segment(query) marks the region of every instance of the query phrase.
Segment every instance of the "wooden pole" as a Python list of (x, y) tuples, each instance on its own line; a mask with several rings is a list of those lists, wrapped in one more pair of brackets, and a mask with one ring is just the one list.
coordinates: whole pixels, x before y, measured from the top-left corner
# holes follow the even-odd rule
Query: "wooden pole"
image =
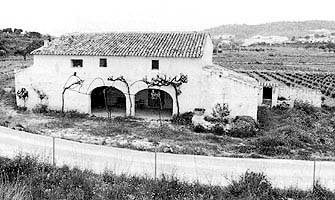
[(154, 160), (154, 171), (155, 181), (157, 178), (157, 144), (155, 144)]
[(55, 160), (55, 137), (52, 137), (53, 142), (52, 147), (52, 163), (54, 167), (56, 165)]
[(314, 193), (315, 183), (315, 177), (316, 165), (316, 161), (314, 158), (313, 165), (313, 191)]

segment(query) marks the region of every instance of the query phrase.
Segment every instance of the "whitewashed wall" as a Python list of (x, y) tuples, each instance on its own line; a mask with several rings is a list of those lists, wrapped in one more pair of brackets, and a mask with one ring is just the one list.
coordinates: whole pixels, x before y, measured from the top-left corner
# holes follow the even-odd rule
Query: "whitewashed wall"
[[(278, 99), (279, 97), (283, 97), (287, 99), (288, 102), (289, 100), (290, 105), (293, 106), (294, 101), (297, 100), (310, 103), (312, 105), (317, 107), (321, 107), (321, 103), (322, 103), (321, 99), (322, 95), (320, 91), (314, 89), (293, 87), (281, 86), (272, 86), (272, 106), (276, 106), (278, 103)], [(263, 99), (263, 86), (261, 86), (259, 90), (258, 101), (258, 105), (262, 105)]]
[[(68, 78), (75, 72), (80, 78), (84, 80), (84, 84), (80, 89), (80, 93), (69, 91), (66, 92), (65, 103), (65, 110), (76, 110), (80, 112), (91, 113), (90, 102), (90, 93), (94, 88), (105, 85), (113, 85), (127, 95), (127, 90), (123, 83), (106, 81), (109, 76), (118, 76), (123, 75), (130, 84), (134, 84), (130, 87), (131, 98), (135, 103), (135, 94), (141, 90), (148, 88), (144, 83), (139, 81), (146, 77), (149, 79), (159, 74), (163, 74), (169, 76), (175, 76), (181, 73), (188, 75), (188, 82), (182, 86), (182, 93), (179, 98), (180, 100), (180, 112), (193, 111), (195, 102), (189, 100), (199, 98), (199, 92), (194, 89), (199, 87), (199, 77), (202, 66), (211, 64), (212, 54), (210, 50), (212, 47), (211, 39), (208, 37), (202, 58), (167, 58), (145, 57), (122, 57), (84, 56), (66, 56), (44, 55), (34, 55), (34, 65), (28, 69), (17, 72), (15, 78), (16, 90), (25, 87), (29, 92), (29, 97), (25, 105), (30, 109), (36, 106), (40, 101), (32, 88), (40, 90), (46, 93), (48, 97), (48, 106), (52, 109), (61, 109), (61, 96), (62, 90)], [(172, 87), (162, 87), (161, 89), (168, 93), (173, 98), (173, 113), (177, 112), (175, 100), (175, 92)], [(83, 68), (77, 68), (72, 67), (71, 59), (83, 59)], [(159, 70), (151, 70), (151, 60), (159, 60)], [(107, 68), (99, 67), (99, 58), (107, 58)], [(18, 104), (23, 106), (23, 101), (18, 99)], [(126, 97), (128, 105), (130, 100)], [(71, 83), (76, 79), (68, 81)]]
[(292, 101), (292, 105), (294, 100), (301, 100), (299, 101), (307, 102), (314, 106), (319, 107), (321, 107), (321, 102), (322, 104), (321, 97), (322, 95), (320, 91), (306, 88), (298, 88), (286, 87), (282, 87), (278, 89), (278, 96), (280, 97), (284, 97)]
[[(257, 114), (257, 103), (254, 107), (254, 101), (256, 100), (253, 87), (246, 86), (241, 83), (232, 81), (232, 79), (227, 80), (223, 77), (219, 78), (219, 83), (215, 78), (211, 77), (203, 78), (204, 75), (203, 66), (212, 65), (212, 52), (213, 44), (208, 36), (204, 50), (204, 56), (201, 58), (165, 58), (147, 57), (85, 56), (72, 56), (34, 55), (34, 65), (24, 70), (16, 72), (15, 79), (16, 90), (22, 88), (26, 88), (29, 92), (29, 97), (25, 105), (30, 109), (34, 107), (41, 102), (33, 88), (40, 90), (46, 93), (48, 100), (43, 102), (51, 109), (61, 110), (62, 101), (62, 90), (67, 80), (71, 83), (77, 80), (74, 76), (69, 81), (68, 78), (75, 72), (84, 82), (81, 87), (75, 89), (81, 93), (68, 90), (65, 95), (65, 110), (75, 110), (85, 113), (91, 113), (91, 102), (90, 93), (94, 88), (106, 85), (108, 86), (112, 85), (124, 93), (126, 97), (127, 114), (135, 115), (135, 94), (148, 87), (141, 80), (145, 77), (151, 78), (159, 74), (170, 76), (175, 76), (181, 73), (188, 75), (188, 83), (182, 85), (181, 88), (182, 93), (179, 97), (180, 113), (192, 111), (196, 108), (207, 108), (207, 112), (211, 112), (213, 106), (217, 103), (225, 101), (231, 105), (232, 115), (249, 115), (256, 118)], [(117, 77), (123, 75), (131, 86), (130, 91), (130, 96), (133, 106), (130, 106), (127, 89), (123, 83), (106, 81), (109, 76)], [(177, 113), (175, 90), (171, 87), (155, 88), (160, 89), (166, 92), (172, 97), (173, 103), (173, 114)], [(77, 68), (72, 67), (71, 59), (83, 59), (83, 68)], [(159, 60), (159, 70), (151, 70), (151, 60)], [(107, 58), (107, 68), (99, 67), (99, 58)], [(24, 102), (18, 98), (18, 104), (22, 106)], [(223, 97), (223, 92), (228, 93)]]
[(202, 76), (202, 81), (207, 84), (202, 85), (201, 90), (202, 95), (201, 100), (199, 104), (199, 108), (206, 108), (205, 114), (209, 116), (212, 112), (214, 107), (217, 103), (222, 104), (228, 104), (230, 112), (230, 116), (232, 117), (244, 115), (246, 116), (250, 116), (256, 120), (257, 120), (258, 98), (258, 92), (259, 88), (257, 82), (253, 83), (244, 82), (238, 79), (231, 77), (231, 72), (223, 71), (219, 73), (211, 72), (207, 72)]

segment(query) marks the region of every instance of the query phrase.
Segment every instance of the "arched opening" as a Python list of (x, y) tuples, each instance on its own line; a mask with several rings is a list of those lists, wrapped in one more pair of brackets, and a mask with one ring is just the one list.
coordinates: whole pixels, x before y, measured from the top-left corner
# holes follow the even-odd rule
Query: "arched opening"
[[(91, 93), (91, 113), (96, 116), (103, 117), (108, 117), (108, 111), (110, 112), (112, 116), (124, 116), (126, 112), (126, 98), (124, 94), (119, 90), (113, 87), (101, 86), (103, 87), (98, 87), (94, 89)], [(106, 98), (106, 103), (105, 100), (105, 96)], [(107, 103), (107, 108), (106, 106)]]
[(159, 113), (161, 113), (161, 117), (164, 118), (169, 118), (172, 116), (173, 108), (173, 100), (171, 96), (166, 92), (162, 90), (156, 89), (146, 89), (139, 91), (135, 96), (135, 116), (139, 117), (148, 118), (159, 118)]

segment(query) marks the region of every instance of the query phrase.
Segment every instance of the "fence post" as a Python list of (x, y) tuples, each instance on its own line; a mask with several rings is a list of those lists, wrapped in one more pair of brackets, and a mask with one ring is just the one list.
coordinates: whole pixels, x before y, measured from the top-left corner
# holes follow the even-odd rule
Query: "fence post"
[(313, 165), (313, 190), (312, 190), (314, 193), (315, 183), (315, 175), (316, 165), (316, 161), (314, 158)]
[(157, 180), (157, 146), (156, 148), (157, 144), (155, 147), (155, 167), (154, 165), (155, 169), (154, 170), (155, 180)]
[(55, 137), (52, 137), (52, 165), (55, 166), (56, 165), (55, 160)]

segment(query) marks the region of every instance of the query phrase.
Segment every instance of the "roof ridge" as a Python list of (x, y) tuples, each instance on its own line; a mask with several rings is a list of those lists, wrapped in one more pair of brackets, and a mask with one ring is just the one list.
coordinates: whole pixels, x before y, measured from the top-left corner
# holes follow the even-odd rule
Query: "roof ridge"
[(191, 33), (196, 33), (211, 34), (207, 31), (206, 31), (200, 30), (202, 31), (113, 31), (95, 32), (78, 32), (66, 33), (60, 36), (78, 35), (101, 34), (110, 34), (117, 33), (115, 34), (125, 33), (123, 34), (132, 33), (134, 34), (139, 33), (148, 34), (169, 33), (173, 34), (174, 33), (186, 33), (184, 34)]
[(49, 45), (43, 47), (32, 52), (35, 55), (93, 55), (116, 56), (129, 56), (152, 57), (176, 57), (199, 58), (203, 56), (206, 43), (208, 36), (208, 32), (198, 31), (188, 32), (182, 31), (184, 32), (117, 32), (95, 33), (75, 33), (67, 35), (63, 35), (50, 42)]

